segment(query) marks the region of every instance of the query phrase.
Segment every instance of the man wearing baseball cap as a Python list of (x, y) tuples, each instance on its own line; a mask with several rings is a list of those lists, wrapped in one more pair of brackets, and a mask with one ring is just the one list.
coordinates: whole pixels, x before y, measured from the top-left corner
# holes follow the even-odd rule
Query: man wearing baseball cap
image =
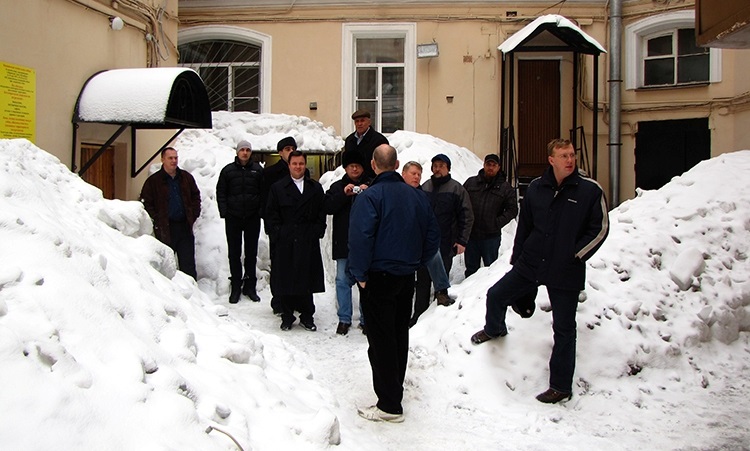
[(500, 168), (500, 160), (498, 155), (493, 153), (485, 156), (483, 167), (476, 176), (471, 177), (465, 181), (464, 186), (469, 195), (474, 215), (474, 221), (464, 257), (466, 267), (464, 276), (468, 277), (479, 269), (481, 259), (486, 267), (497, 260), (502, 228), (518, 215), (518, 206), (516, 192), (505, 179), (505, 174)]

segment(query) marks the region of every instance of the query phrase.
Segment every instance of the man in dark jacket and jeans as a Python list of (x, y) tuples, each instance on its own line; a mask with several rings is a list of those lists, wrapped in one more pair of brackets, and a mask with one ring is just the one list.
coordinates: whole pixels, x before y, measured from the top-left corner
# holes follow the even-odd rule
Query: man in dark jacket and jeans
[[(450, 176), (451, 161), (445, 154), (438, 154), (431, 159), (433, 176), (422, 185), (422, 189), (427, 195), (440, 228), (441, 235), (440, 252), (446, 272), (449, 276), (452, 267), (453, 257), (464, 252), (472, 227), (474, 220), (471, 204), (468, 194), (462, 185)], [(431, 278), (426, 268), (421, 268), (417, 273), (416, 291), (412, 323), (416, 323), (420, 315), (429, 308)], [(441, 298), (445, 300), (442, 305), (452, 305), (454, 300), (448, 297), (446, 292)]]
[[(342, 335), (347, 335), (352, 322), (352, 288), (356, 282), (348, 269), (348, 245), (349, 219), (351, 207), (357, 195), (369, 187), (370, 180), (365, 179), (363, 173), (364, 162), (358, 152), (352, 151), (344, 151), (342, 158), (342, 165), (346, 171), (342, 179), (333, 183), (326, 193), (324, 205), (326, 214), (332, 215), (333, 230), (332, 235), (332, 257), (336, 262), (336, 282), (337, 313), (339, 320), (336, 333)], [(360, 301), (360, 311), (359, 324), (361, 329), (365, 332), (365, 323)]]
[(487, 291), (485, 327), (471, 337), (472, 344), (480, 344), (507, 334), (505, 319), (507, 307), (542, 285), (546, 285), (551, 304), (553, 321), (553, 347), (549, 365), (549, 389), (536, 397), (542, 403), (556, 403), (572, 397), (572, 384), (575, 365), (576, 339), (576, 323), (575, 318), (579, 295), (585, 284), (585, 263), (601, 246), (608, 234), (609, 226), (607, 204), (602, 190), (596, 181), (580, 175), (576, 166), (576, 151), (568, 140), (557, 139), (548, 143), (548, 160), (550, 165), (542, 176), (532, 181), (522, 201), (511, 261), (513, 268)]
[(505, 175), (500, 169), (500, 160), (497, 154), (487, 154), (484, 160), (484, 165), (477, 175), (467, 179), (463, 185), (469, 195), (474, 216), (474, 222), (465, 252), (465, 278), (473, 274), (480, 268), (480, 259), (487, 267), (497, 260), (502, 228), (518, 215), (518, 206), (516, 192), (505, 179)]
[(371, 421), (400, 422), (404, 420), (402, 403), (409, 344), (409, 322), (413, 289), (414, 272), (437, 252), (440, 235), (434, 215), (426, 197), (404, 182), (403, 178), (395, 171), (398, 166), (396, 150), (389, 145), (380, 145), (374, 152), (371, 164), (377, 175), (369, 188), (358, 195), (352, 207), (349, 231), (349, 265), (352, 274), (362, 289), (362, 304), (367, 321), (368, 355), (372, 369), (373, 385), (378, 401), (374, 406), (358, 409), (359, 415)]
[(177, 150), (172, 147), (166, 147), (161, 152), (162, 169), (148, 177), (142, 188), (140, 198), (146, 210), (153, 222), (154, 232), (157, 239), (170, 247), (176, 254), (180, 270), (196, 280), (197, 276), (195, 260), (195, 240), (193, 232), (193, 226), (196, 220), (200, 216), (201, 206), (200, 192), (192, 175), (178, 167), (178, 159)]
[[(231, 286), (229, 302), (233, 304), (239, 302), (240, 291), (256, 303), (261, 299), (256, 292), (256, 264), (260, 227), (261, 193), (263, 179), (261, 166), (251, 159), (252, 149), (249, 141), (241, 140), (236, 147), (237, 154), (234, 161), (223, 168), (218, 179), (216, 195), (220, 217), (225, 219), (225, 229), (227, 239)], [(244, 279), (242, 257), (244, 236)]]

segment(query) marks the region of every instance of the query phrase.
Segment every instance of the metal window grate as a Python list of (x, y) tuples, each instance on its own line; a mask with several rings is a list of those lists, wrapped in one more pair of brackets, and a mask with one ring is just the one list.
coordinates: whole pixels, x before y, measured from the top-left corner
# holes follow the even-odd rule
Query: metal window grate
[(198, 72), (206, 86), (212, 111), (224, 110), (229, 111), (246, 111), (260, 113), (261, 76), (260, 71), (261, 47), (247, 43), (228, 40), (205, 40), (185, 43), (178, 46), (179, 52), (179, 65), (192, 68)]

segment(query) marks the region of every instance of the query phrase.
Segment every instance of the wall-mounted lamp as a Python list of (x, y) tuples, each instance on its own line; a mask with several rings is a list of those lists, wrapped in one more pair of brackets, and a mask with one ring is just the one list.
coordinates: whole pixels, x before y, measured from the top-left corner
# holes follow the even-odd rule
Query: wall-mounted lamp
[(454, 97), (455, 96), (449, 95), (445, 97), (447, 98), (446, 99), (447, 103), (453, 103)]
[(417, 58), (430, 58), (439, 56), (438, 44), (435, 42), (427, 44), (417, 44)]
[(117, 31), (122, 30), (125, 24), (123, 20), (123, 19), (118, 16), (112, 16), (108, 19), (110, 19), (110, 26), (113, 30)]

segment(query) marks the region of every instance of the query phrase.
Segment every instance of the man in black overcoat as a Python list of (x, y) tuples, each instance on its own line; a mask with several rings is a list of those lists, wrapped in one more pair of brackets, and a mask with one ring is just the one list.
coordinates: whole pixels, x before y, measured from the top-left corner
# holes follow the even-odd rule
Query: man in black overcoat
[(274, 296), (280, 300), (282, 311), (281, 330), (290, 330), (296, 318), (294, 312), (300, 312), (300, 323), (306, 330), (315, 331), (313, 293), (325, 291), (323, 267), (320, 249), (320, 240), (324, 235), (326, 224), (326, 215), (323, 207), (324, 193), (321, 185), (306, 174), (306, 158), (304, 153), (294, 150), (289, 156), (289, 176), (283, 178), (270, 187), (264, 220), (266, 233), (269, 237), (271, 252), (271, 286)]

